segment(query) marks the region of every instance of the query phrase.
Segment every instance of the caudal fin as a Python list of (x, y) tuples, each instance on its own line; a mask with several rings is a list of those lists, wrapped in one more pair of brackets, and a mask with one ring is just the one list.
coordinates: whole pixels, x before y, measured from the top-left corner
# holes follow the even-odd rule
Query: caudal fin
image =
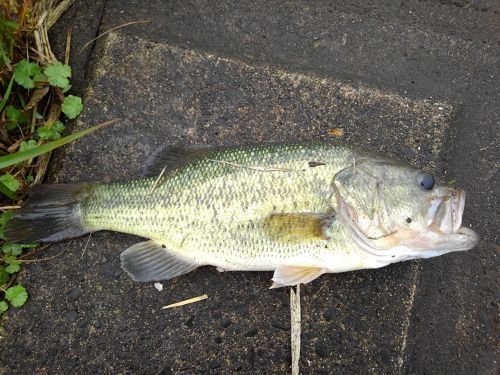
[(69, 238), (80, 236), (89, 232), (82, 225), (81, 220), (80, 203), (85, 197), (91, 184), (81, 183), (75, 184), (66, 184), (44, 185), (37, 186), (33, 189), (23, 207), (17, 211), (9, 222), (6, 229), (6, 236), (7, 240), (13, 243), (54, 242)]

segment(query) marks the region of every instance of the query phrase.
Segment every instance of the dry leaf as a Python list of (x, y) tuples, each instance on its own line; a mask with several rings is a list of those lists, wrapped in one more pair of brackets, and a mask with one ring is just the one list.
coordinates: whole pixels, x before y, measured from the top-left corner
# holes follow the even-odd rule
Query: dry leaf
[(44, 86), (46, 87), (39, 88), (34, 90), (32, 95), (27, 105), (26, 104), (25, 110), (30, 109), (32, 109), (39, 101), (45, 97), (45, 96), (49, 91), (49, 86)]
[(340, 137), (344, 136), (344, 130), (341, 128), (334, 128), (327, 131), (330, 136), (336, 137)]

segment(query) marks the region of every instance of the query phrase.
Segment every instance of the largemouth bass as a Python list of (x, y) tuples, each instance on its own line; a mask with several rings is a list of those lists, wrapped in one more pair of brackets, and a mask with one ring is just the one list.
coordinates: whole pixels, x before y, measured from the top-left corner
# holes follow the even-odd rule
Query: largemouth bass
[(310, 282), (322, 274), (380, 267), (409, 259), (434, 257), (445, 253), (472, 249), (480, 240), (475, 232), (461, 225), (466, 193), (461, 189), (437, 184), (434, 178), (426, 172), (376, 154), (340, 144), (319, 142), (304, 144), (225, 147), (168, 147), (158, 152), (150, 171), (151, 177), (128, 182), (108, 184), (86, 183), (37, 186), (21, 209), (16, 212), (7, 229), (7, 236), (11, 241), (21, 243), (58, 241), (100, 230), (112, 230), (141, 236), (150, 239), (132, 246), (121, 253), (121, 267), (136, 281), (150, 281), (171, 279), (205, 265), (214, 265), (221, 271), (274, 271), (272, 288)]

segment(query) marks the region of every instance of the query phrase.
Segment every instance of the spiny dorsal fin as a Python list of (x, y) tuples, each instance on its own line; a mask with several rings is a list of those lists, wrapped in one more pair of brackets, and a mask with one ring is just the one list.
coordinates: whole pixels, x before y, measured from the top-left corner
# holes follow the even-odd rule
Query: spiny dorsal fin
[(324, 268), (296, 266), (286, 266), (286, 265), (277, 268), (274, 272), (272, 280), (274, 284), (269, 288), (272, 289), (287, 286), (293, 286), (299, 284), (305, 284), (315, 279), (327, 271)]
[(329, 230), (335, 218), (335, 214), (295, 213), (274, 213), (266, 217), (264, 221), (264, 225), (269, 235), (279, 241), (296, 242), (307, 240), (322, 240), (330, 238)]
[(160, 148), (150, 155), (145, 164), (144, 173), (144, 177), (158, 177), (163, 170), (168, 171), (176, 169), (182, 166), (206, 156), (207, 153), (216, 149), (216, 146), (202, 145), (176, 146), (169, 145)]
[(138, 243), (128, 248), (120, 254), (121, 266), (134, 280), (143, 282), (152, 281), (167, 280), (188, 273), (200, 266), (187, 261), (177, 256), (170, 251), (155, 242), (151, 240)]

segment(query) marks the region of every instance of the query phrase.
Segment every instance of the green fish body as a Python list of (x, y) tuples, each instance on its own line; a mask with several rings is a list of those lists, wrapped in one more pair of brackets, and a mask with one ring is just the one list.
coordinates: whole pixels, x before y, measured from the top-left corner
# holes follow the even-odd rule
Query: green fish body
[[(225, 147), (170, 147), (158, 153), (156, 163), (151, 169), (151, 177), (122, 183), (54, 185), (39, 193), (20, 210), (9, 227), (8, 234), (14, 241), (54, 241), (100, 230), (109, 230), (133, 234), (150, 239), (133, 246), (121, 254), (122, 267), (137, 281), (170, 279), (205, 265), (217, 266), (220, 271), (252, 271), (275, 270), (273, 287), (309, 282), (324, 273), (380, 267), (395, 261), (427, 256), (407, 254), (410, 250), (400, 247), (401, 239), (390, 238), (392, 245), (381, 248), (370, 243), (373, 239), (362, 234), (367, 231), (383, 232), (387, 222), (363, 229), (366, 220), (355, 221), (365, 212), (373, 220), (373, 207), (366, 209), (363, 203), (359, 209), (355, 203), (346, 204), (350, 198), (354, 202), (374, 201), (362, 190), (370, 188), (371, 181), (365, 181), (356, 189), (360, 172), (366, 180), (363, 168), (356, 170), (356, 164), (376, 163), (404, 174), (422, 172), (371, 153), (346, 146), (323, 142), (302, 144)], [(45, 218), (55, 217), (53, 226), (34, 229), (29, 225), (40, 211), (45, 209)], [(417, 218), (418, 208), (404, 208)], [(44, 195), (44, 205), (35, 203)], [(409, 237), (400, 229), (397, 236)], [(344, 199), (341, 191), (346, 190), (349, 197)], [(382, 236), (385, 242), (393, 234)], [(56, 225), (64, 219), (65, 223)]]

